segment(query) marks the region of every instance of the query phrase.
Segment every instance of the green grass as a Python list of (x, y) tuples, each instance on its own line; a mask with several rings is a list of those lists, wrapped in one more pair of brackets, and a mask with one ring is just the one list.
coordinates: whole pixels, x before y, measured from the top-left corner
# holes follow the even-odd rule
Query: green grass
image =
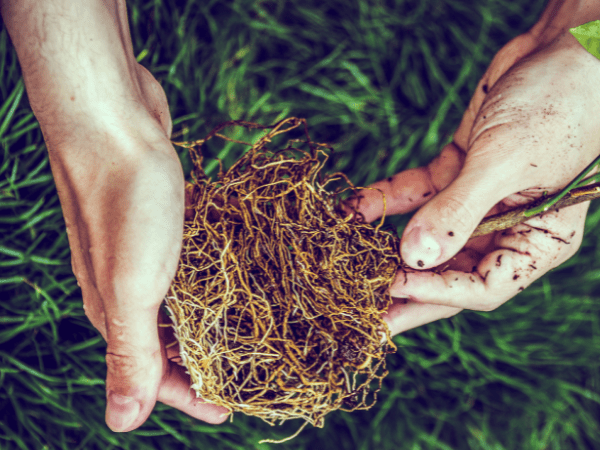
[[(593, 231), (600, 220), (600, 209), (592, 207), (581, 252), (502, 307), (490, 313), (469, 312), (397, 336), (399, 351), (389, 358), (390, 373), (378, 402), (370, 411), (330, 414), (323, 429), (306, 429), (295, 441), (280, 445), (257, 445), (262, 437), (287, 437), (301, 424), (293, 421), (275, 429), (257, 419), (236, 414), (233, 422), (210, 427), (160, 404), (139, 431), (115, 435), (104, 425), (104, 343), (83, 314), (81, 294), (72, 273), (64, 223), (41, 133), (24, 94), (20, 71), (5, 29), (0, 32), (0, 271), (0, 449), (268, 449), (440, 449), (600, 449), (600, 291), (599, 234)], [(458, 0), (385, 1), (309, 0), (298, 1), (187, 1), (128, 1), (135, 52), (139, 60), (161, 81), (169, 100), (176, 131), (187, 129), (183, 139), (202, 138), (215, 124), (234, 118), (270, 123), (289, 115), (307, 117), (314, 140), (332, 142), (337, 150), (329, 168), (345, 172), (360, 186), (430, 160), (453, 133), (480, 77), (498, 48), (533, 24), (545, 4), (540, 0), (462, 2)], [(241, 154), (235, 146), (223, 149), (211, 147), (206, 155), (213, 174), (218, 165), (210, 160), (218, 155), (228, 164)], [(183, 167), (189, 173), (190, 160), (181, 152)]]

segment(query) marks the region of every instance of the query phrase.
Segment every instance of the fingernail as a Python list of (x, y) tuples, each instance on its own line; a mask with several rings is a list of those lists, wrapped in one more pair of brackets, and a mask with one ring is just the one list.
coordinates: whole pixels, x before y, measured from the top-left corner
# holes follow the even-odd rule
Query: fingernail
[(114, 431), (122, 431), (128, 428), (136, 420), (140, 413), (141, 405), (134, 398), (125, 396), (112, 392), (108, 396), (108, 403), (106, 421), (109, 427)]
[(415, 227), (410, 232), (406, 238), (402, 241), (402, 254), (407, 264), (412, 267), (417, 268), (422, 268), (426, 266), (434, 266), (441, 253), (441, 248), (437, 241), (428, 233), (423, 231), (421, 227)]

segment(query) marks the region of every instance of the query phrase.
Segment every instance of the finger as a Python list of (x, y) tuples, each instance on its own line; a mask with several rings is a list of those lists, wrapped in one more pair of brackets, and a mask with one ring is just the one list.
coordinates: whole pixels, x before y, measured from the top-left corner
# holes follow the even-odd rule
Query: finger
[(218, 424), (225, 421), (229, 412), (226, 408), (207, 403), (196, 395), (191, 388), (191, 378), (183, 366), (180, 354), (180, 347), (173, 331), (173, 322), (162, 310), (159, 314), (159, 335), (165, 349), (165, 354), (168, 360), (167, 373), (162, 382), (158, 395), (158, 400), (195, 418), (213, 424)]
[(381, 217), (384, 212), (384, 202), (382, 192), (385, 196), (385, 215), (406, 213), (420, 207), (451, 182), (459, 172), (464, 160), (464, 153), (455, 145), (451, 143), (444, 147), (441, 153), (428, 166), (406, 170), (384, 180), (379, 181), (360, 191), (357, 197), (349, 200), (349, 204), (365, 217), (366, 222), (371, 222)]
[(472, 273), (450, 270), (440, 273), (428, 272), (410, 272), (397, 277), (390, 289), (391, 295), (395, 297), (406, 297), (413, 301), (473, 310), (490, 311), (496, 308), (521, 291), (548, 271), (564, 262), (576, 252), (582, 240), (585, 216), (589, 203), (572, 206), (557, 212), (548, 213), (498, 234), (496, 241), (498, 249), (485, 256)]
[[(106, 423), (115, 432), (129, 431), (138, 427), (146, 420), (154, 407), (163, 374), (166, 370), (166, 358), (163, 358), (156, 327), (157, 319), (157, 314), (149, 310), (143, 311), (137, 309), (127, 312), (123, 308), (117, 316), (113, 311), (107, 314), (108, 342), (106, 357), (107, 371), (106, 389), (107, 393)], [(135, 324), (131, 323), (131, 317), (135, 317)]]
[(454, 270), (466, 272), (473, 272), (483, 257), (482, 253), (473, 248), (466, 247), (457, 254), (457, 255), (446, 262), (437, 267), (436, 270), (445, 271), (450, 270)]
[(170, 363), (167, 376), (160, 389), (158, 400), (195, 418), (211, 424), (218, 424), (222, 423), (227, 419), (229, 412), (226, 408), (208, 403), (197, 397), (195, 393), (191, 388), (190, 376), (186, 372), (184, 367), (177, 366), (175, 363)]
[(157, 154), (140, 162), (145, 165), (142, 177), (136, 177), (130, 182), (126, 196), (112, 198), (112, 215), (103, 228), (109, 232), (114, 231), (114, 235), (103, 240), (105, 247), (92, 255), (98, 288), (102, 299), (106, 316), (107, 338), (107, 403), (106, 419), (108, 426), (115, 431), (129, 431), (141, 425), (151, 413), (157, 398), (159, 386), (166, 371), (166, 359), (163, 355), (157, 328), (158, 310), (174, 276), (180, 255), (183, 229), (183, 179), (181, 172), (168, 166), (173, 162), (170, 157)]
[(194, 184), (186, 181), (185, 184), (185, 220), (190, 220), (194, 217), (193, 200), (193, 196)]
[[(439, 265), (456, 255), (465, 245), (478, 224), (498, 202), (512, 193), (510, 189), (521, 187), (527, 180), (520, 179), (518, 174), (503, 166), (495, 166), (492, 158), (484, 159), (480, 158), (469, 163), (468, 159), (460, 173), (449, 186), (424, 205), (412, 218), (404, 231), (401, 243), (401, 254), (403, 259), (410, 267), (418, 269), (428, 269)], [(509, 177), (518, 179), (517, 183), (510, 183), (505, 180)]]
[(394, 300), (387, 313), (382, 315), (390, 330), (392, 336), (423, 325), (442, 319), (452, 317), (463, 310), (460, 308), (450, 307), (441, 305), (417, 303), (409, 300), (395, 299)]

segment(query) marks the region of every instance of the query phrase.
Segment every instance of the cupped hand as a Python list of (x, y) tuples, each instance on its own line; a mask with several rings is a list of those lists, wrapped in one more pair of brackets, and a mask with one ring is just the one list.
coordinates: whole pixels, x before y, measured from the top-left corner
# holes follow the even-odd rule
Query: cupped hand
[[(554, 194), (580, 173), (600, 152), (600, 116), (593, 112), (600, 110), (600, 92), (594, 88), (600, 81), (600, 62), (584, 50), (570, 34), (563, 32), (550, 42), (543, 43), (531, 33), (517, 37), (499, 52), (482, 78), (452, 142), (428, 166), (405, 171), (373, 185), (387, 196), (387, 214), (405, 213), (420, 207), (407, 226), (402, 236), (401, 256), (410, 269), (399, 272), (390, 290), (395, 300), (385, 318), (394, 334), (443, 318), (451, 317), (464, 309), (490, 311), (501, 305), (550, 270), (574, 255), (582, 241), (585, 218), (589, 202), (542, 215), (510, 229), (478, 238), (468, 239), (483, 217), (527, 203), (547, 192)], [(383, 214), (382, 194), (378, 191), (364, 190), (357, 209), (371, 222)]]
[[(128, 431), (142, 425), (158, 400), (199, 419), (212, 423), (225, 421), (225, 409), (201, 403), (190, 389), (190, 381), (183, 368), (171, 361), (177, 354), (178, 346), (166, 347), (176, 342), (169, 328), (157, 326), (159, 308), (175, 274), (181, 249), (184, 208), (184, 179), (180, 162), (167, 137), (171, 131), (140, 107), (136, 112), (122, 120), (136, 127), (94, 123), (68, 138), (61, 136), (60, 151), (50, 147), (51, 163), (64, 213), (72, 256), (73, 270), (81, 287), (86, 315), (107, 341), (107, 423), (114, 431)], [(164, 103), (163, 115), (169, 112)], [(167, 323), (163, 315), (160, 321)]]
[(135, 61), (130, 41), (124, 2), (49, 0), (45, 2), (19, 2), (3, 3), (2, 13), (17, 49), (30, 102), (42, 129), (66, 224), (74, 273), (82, 290), (85, 313), (107, 342), (107, 399), (106, 422), (115, 431), (128, 431), (139, 427), (149, 416), (157, 400), (209, 423), (220, 423), (226, 419), (227, 409), (201, 402), (190, 389), (190, 378), (176, 362), (178, 349), (169, 327), (158, 324), (168, 320), (158, 311), (174, 276), (181, 251), (184, 214), (184, 178), (179, 158), (170, 143), (171, 121), (164, 91), (152, 75)]

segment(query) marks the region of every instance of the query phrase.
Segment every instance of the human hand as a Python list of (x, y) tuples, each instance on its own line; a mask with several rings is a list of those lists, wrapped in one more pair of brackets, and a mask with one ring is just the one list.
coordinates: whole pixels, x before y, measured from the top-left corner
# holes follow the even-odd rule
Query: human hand
[[(402, 258), (413, 270), (400, 271), (389, 291), (396, 299), (384, 318), (394, 334), (443, 318), (451, 317), (464, 309), (488, 311), (495, 309), (547, 272), (572, 256), (581, 244), (588, 202), (531, 219), (508, 230), (469, 240), (471, 234), (484, 216), (501, 212), (529, 202), (546, 192), (555, 193), (580, 173), (600, 152), (600, 118), (591, 112), (600, 108), (600, 94), (590, 87), (600, 82), (600, 62), (584, 50), (570, 34), (559, 30), (553, 39), (531, 33), (517, 37), (499, 52), (482, 78), (452, 142), (427, 166), (402, 172), (391, 178), (371, 185), (386, 194), (388, 215), (408, 212), (420, 207), (405, 229), (401, 245)], [(383, 214), (382, 196), (378, 191), (364, 190), (357, 209), (371, 222)]]
[(129, 37), (124, 2), (49, 0), (44, 2), (26, 1), (2, 4), (2, 14), (18, 53), (30, 102), (42, 129), (66, 224), (74, 271), (82, 290), (85, 313), (107, 342), (107, 423), (114, 431), (128, 431), (140, 426), (150, 414), (157, 399), (196, 418), (212, 423), (225, 421), (226, 409), (201, 402), (190, 389), (190, 380), (184, 369), (171, 360), (177, 356), (178, 347), (166, 347), (175, 341), (169, 328), (158, 326), (159, 308), (175, 274), (181, 250), (184, 208), (184, 177), (178, 157), (170, 143), (171, 121), (164, 91), (152, 75), (135, 61)]

